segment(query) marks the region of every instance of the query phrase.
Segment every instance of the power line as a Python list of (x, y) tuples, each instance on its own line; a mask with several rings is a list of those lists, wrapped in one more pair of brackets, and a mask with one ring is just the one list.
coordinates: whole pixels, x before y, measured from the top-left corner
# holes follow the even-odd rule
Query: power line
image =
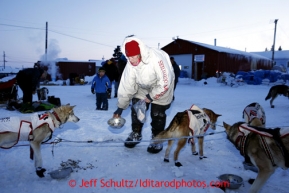
[[(111, 47), (113, 48), (115, 46), (112, 46), (98, 42), (93, 41), (78, 37), (63, 33), (58, 31), (52, 30), (48, 30), (50, 32), (58, 34), (72, 38), (88, 42), (104, 46)], [(24, 29), (41, 30), (47, 30), (45, 29), (41, 27), (34, 27), (18, 25), (14, 25), (8, 24), (0, 23), (1, 26), (5, 26), (10, 27)], [(12, 59), (11, 61), (10, 59), (9, 61), (9, 57), (6, 56), (8, 59), (6, 62), (11, 63), (11, 62), (16, 63), (23, 63), (34, 64), (35, 62), (24, 61)], [(3, 31), (2, 29), (1, 31)], [(6, 29), (5, 31), (7, 31)]]
[(29, 29), (36, 29), (45, 30), (42, 28), (30, 27), (24, 26), (20, 26), (14, 25), (4, 24), (0, 23), (0, 25), (12, 27), (24, 28)]
[[(6, 57), (8, 60), (6, 60), (6, 62), (14, 62), (14, 63), (33, 63), (34, 64), (36, 62), (22, 61), (22, 60), (18, 60), (12, 57), (12, 58), (6, 55)], [(10, 59), (10, 60), (9, 60)]]
[[(111, 47), (115, 47), (113, 46), (112, 46), (105, 44), (93, 41), (78, 37), (70, 35), (60, 32), (52, 30), (48, 30), (48, 31), (56, 33), (62, 35), (76, 39), (82, 40), (85, 41), (92, 43), (93, 43), (104, 46)], [(40, 28), (32, 27), (22, 26), (14, 25), (4, 24), (0, 23), (0, 25), (12, 27), (16, 27), (21, 28), (30, 29), (45, 30), (44, 28)]]
[(35, 62), (21, 61), (16, 61), (10, 60), (12, 61), (5, 61), (8, 62), (21, 63), (33, 63), (34, 65)]
[(283, 30), (284, 35), (289, 39), (289, 36), (288, 36), (286, 31), (282, 28), (282, 25), (281, 27), (279, 23), (279, 28), (280, 28), (282, 32)]
[(101, 45), (111, 47), (115, 47), (113, 46), (108, 45), (93, 41), (85, 39), (70, 35), (59, 32), (52, 30), (48, 30), (48, 31), (56, 33), (62, 35), (77, 39), (89, 42)]

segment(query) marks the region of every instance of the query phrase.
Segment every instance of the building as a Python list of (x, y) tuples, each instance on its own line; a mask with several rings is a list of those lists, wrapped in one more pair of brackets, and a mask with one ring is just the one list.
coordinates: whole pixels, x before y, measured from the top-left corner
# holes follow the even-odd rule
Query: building
[(103, 64), (104, 60), (95, 60), (91, 59), (88, 61), (93, 62), (95, 62), (96, 66), (96, 73), (97, 73), (99, 68), (102, 67), (102, 62)]
[(77, 61), (65, 60), (61, 59), (61, 60), (46, 61), (46, 62), (39, 61), (34, 65), (39, 65), (43, 68), (48, 72), (47, 80), (51, 81), (61, 80), (65, 80), (69, 79), (71, 80), (77, 77), (82, 78), (86, 76), (91, 76), (95, 75), (96, 71), (96, 62), (94, 61)]
[(169, 55), (174, 57), (177, 64), (181, 66), (181, 70), (183, 70), (187, 72), (189, 78), (194, 78), (192, 79), (199, 80), (203, 78), (215, 77), (217, 72), (229, 72), (236, 73), (239, 71), (247, 71), (261, 69), (272, 69), (272, 64), (271, 60), (266, 57), (252, 53), (237, 50), (228, 48), (191, 41), (178, 38), (161, 49), (168, 53)]
[(95, 62), (83, 61), (58, 61), (56, 64), (56, 65), (59, 69), (59, 73), (62, 75), (62, 79), (65, 80), (69, 78), (71, 78), (71, 76), (78, 77), (92, 76), (95, 75), (96, 71), (96, 64)]
[[(274, 51), (274, 65), (276, 66), (280, 66), (282, 69), (282, 67), (286, 69), (286, 71), (288, 71), (289, 65), (289, 50), (277, 50), (279, 51)], [(256, 54), (272, 59), (272, 51), (266, 51), (262, 52), (250, 52)]]

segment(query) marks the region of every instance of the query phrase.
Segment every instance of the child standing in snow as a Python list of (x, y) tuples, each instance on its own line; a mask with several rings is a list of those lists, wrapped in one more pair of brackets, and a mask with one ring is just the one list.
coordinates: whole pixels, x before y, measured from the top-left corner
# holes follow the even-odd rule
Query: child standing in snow
[(91, 89), (92, 94), (95, 94), (96, 92), (96, 110), (108, 110), (108, 101), (107, 92), (111, 92), (111, 86), (109, 78), (105, 75), (105, 69), (102, 67), (100, 67), (98, 71), (98, 73), (94, 78), (92, 82)]

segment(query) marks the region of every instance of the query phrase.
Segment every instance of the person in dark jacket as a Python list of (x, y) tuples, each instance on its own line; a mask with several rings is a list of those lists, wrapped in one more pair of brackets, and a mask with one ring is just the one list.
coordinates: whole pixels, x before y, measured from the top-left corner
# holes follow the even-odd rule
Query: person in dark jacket
[(47, 74), (43, 69), (39, 68), (27, 68), (18, 72), (16, 76), (17, 83), (22, 91), (23, 93), (23, 105), (21, 106), (25, 106), (27, 107), (32, 106), (33, 93), (34, 94), (36, 93), (36, 89), (39, 87), (39, 83), (41, 79), (45, 79)]
[[(178, 82), (178, 78), (180, 75), (180, 69), (177, 63), (175, 62), (174, 57), (170, 57), (171, 62), (174, 70), (175, 75), (174, 88), (175, 91), (176, 87), (176, 86)], [(175, 99), (174, 95), (173, 97), (173, 101)]]
[(121, 78), (121, 77), (125, 67), (127, 63), (127, 60), (125, 55), (123, 54), (122, 54), (117, 63), (117, 65), (119, 76), (119, 83)]
[[(103, 66), (109, 79), (111, 84), (114, 83), (114, 95), (115, 93), (114, 97), (116, 98), (117, 97), (117, 93), (119, 82), (119, 74), (118, 69), (114, 61), (114, 59), (109, 59), (111, 60), (107, 60), (105, 64)], [(111, 98), (111, 92), (108, 93), (108, 98)]]
[(96, 110), (108, 110), (108, 95), (107, 93), (111, 92), (111, 84), (109, 79), (105, 74), (106, 70), (102, 67), (100, 67), (98, 71), (98, 73), (94, 78), (92, 82), (91, 89), (92, 94), (95, 94), (96, 92)]
[(122, 74), (127, 63), (127, 60), (124, 54), (123, 53), (119, 59), (118, 58), (117, 67), (119, 76), (118, 81), (118, 85), (116, 91), (115, 89), (116, 94), (115, 95), (115, 99), (117, 96), (118, 88), (120, 80), (121, 80)]

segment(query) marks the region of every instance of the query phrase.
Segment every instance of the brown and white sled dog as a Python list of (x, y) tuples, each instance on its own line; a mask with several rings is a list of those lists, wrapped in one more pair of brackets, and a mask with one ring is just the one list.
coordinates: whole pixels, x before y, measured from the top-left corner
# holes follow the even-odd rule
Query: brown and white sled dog
[(249, 126), (249, 125), (243, 122), (238, 122), (232, 125), (233, 126), (229, 125), (223, 121), (223, 124), (227, 134), (227, 138), (232, 142), (244, 157), (248, 157), (255, 167), (256, 166), (258, 168), (258, 172), (257, 177), (254, 181), (250, 189), (250, 193), (257, 193), (262, 187), (268, 179), (274, 172), (276, 168), (280, 167), (283, 169), (288, 169), (289, 165), (289, 128), (285, 128), (265, 129), (267, 128)]
[(260, 104), (256, 102), (254, 102), (245, 107), (245, 109), (243, 111), (243, 118), (246, 123), (252, 126), (256, 126), (265, 127), (266, 121), (266, 115), (264, 110)]
[(273, 102), (276, 98), (278, 95), (282, 95), (289, 98), (289, 87), (286, 85), (274, 85), (276, 86), (272, 86), (269, 91), (265, 99), (266, 100), (270, 99), (271, 97), (270, 104), (271, 108), (274, 108)]
[[(174, 152), (174, 156), (175, 166), (179, 167), (183, 165), (178, 161), (178, 156), (181, 149), (185, 146), (188, 136), (192, 136), (191, 140), (191, 146), (193, 155), (199, 155), (196, 151), (195, 144), (193, 136), (204, 135), (210, 125), (212, 129), (216, 129), (215, 123), (217, 122), (217, 118), (221, 115), (215, 113), (211, 110), (205, 108), (201, 109), (194, 104), (190, 109), (183, 112), (178, 112), (170, 123), (170, 125), (163, 131), (153, 138), (154, 143), (161, 143), (163, 140), (158, 141), (158, 139), (168, 139), (168, 146), (166, 150), (165, 155), (164, 161), (169, 163), (169, 156), (171, 148), (175, 140), (169, 138), (181, 138), (178, 141), (176, 150)], [(204, 137), (198, 137), (198, 142), (200, 158), (201, 159), (206, 157), (203, 154), (203, 145)]]
[(44, 173), (47, 169), (42, 168), (41, 143), (45, 140), (51, 138), (53, 131), (61, 125), (67, 122), (77, 122), (81, 119), (74, 115), (73, 108), (75, 107), (68, 104), (59, 107), (51, 109), (54, 111), (41, 114), (35, 113), (30, 116), (20, 117), (10, 117), (0, 118), (0, 147), (7, 149), (12, 147), (18, 143), (18, 141), (30, 141), (30, 145), (33, 151), (34, 156), (30, 158), (35, 160), (34, 162), (36, 170), (36, 174), (40, 177), (44, 177)]

